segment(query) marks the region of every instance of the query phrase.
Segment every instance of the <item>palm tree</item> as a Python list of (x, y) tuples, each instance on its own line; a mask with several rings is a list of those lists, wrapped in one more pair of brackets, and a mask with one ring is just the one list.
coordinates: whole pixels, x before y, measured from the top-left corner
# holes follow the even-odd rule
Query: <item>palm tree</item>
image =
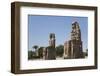
[(38, 50), (39, 56), (42, 57), (43, 57), (43, 48), (45, 47), (40, 47)]
[(35, 49), (36, 56), (38, 56), (38, 49), (37, 51), (38, 47), (39, 46), (35, 45), (31, 48)]
[(32, 55), (32, 50), (29, 50), (28, 53), (28, 59), (32, 59), (33, 53)]

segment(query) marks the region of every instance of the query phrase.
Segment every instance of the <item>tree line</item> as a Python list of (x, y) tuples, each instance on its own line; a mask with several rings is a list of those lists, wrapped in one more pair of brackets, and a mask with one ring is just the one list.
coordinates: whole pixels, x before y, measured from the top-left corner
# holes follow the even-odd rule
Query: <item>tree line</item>
[[(36, 45), (35, 45), (31, 48), (34, 49), (35, 49), (35, 51), (29, 50), (28, 53), (28, 59), (32, 59), (41, 58), (43, 57), (43, 48), (45, 47), (40, 47)], [(56, 52), (56, 56), (62, 57), (63, 55), (64, 50), (64, 46), (63, 45), (59, 45), (55, 47)]]
[[(40, 47), (36, 45), (35, 45), (31, 48), (35, 49), (35, 51), (29, 50), (28, 53), (28, 57), (29, 61), (31, 59), (38, 59), (43, 57), (43, 48), (45, 47), (40, 46), (42, 47)], [(62, 57), (64, 52), (64, 45), (59, 45), (55, 47), (56, 53), (56, 57)], [(87, 57), (88, 55), (88, 49), (86, 49), (86, 52), (83, 52), (84, 57)]]

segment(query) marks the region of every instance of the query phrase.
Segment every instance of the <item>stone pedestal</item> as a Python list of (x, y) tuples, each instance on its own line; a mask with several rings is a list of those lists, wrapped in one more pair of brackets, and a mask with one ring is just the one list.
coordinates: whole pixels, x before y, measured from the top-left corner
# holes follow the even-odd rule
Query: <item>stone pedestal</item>
[(52, 60), (56, 59), (56, 51), (54, 47), (48, 47), (44, 49), (43, 59), (48, 60)]

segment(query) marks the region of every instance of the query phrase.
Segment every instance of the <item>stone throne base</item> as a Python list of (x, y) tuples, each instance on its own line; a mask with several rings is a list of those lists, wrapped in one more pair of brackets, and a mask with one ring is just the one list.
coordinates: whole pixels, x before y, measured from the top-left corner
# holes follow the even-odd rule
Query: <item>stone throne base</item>
[(44, 47), (43, 54), (43, 59), (46, 60), (55, 60), (56, 58), (56, 52), (55, 47), (50, 46), (45, 48)]

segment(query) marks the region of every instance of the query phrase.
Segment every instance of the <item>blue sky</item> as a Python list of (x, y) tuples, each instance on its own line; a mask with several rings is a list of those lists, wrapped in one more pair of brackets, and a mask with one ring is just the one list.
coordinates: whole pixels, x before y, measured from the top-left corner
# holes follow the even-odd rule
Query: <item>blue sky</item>
[(56, 39), (56, 45), (64, 44), (64, 42), (70, 40), (71, 36), (70, 38), (71, 33), (70, 33), (72, 29), (71, 30), (72, 25), (71, 25), (73, 21), (77, 21), (80, 25), (81, 32), (81, 36), (83, 43), (83, 49), (85, 49), (89, 46), (87, 46), (88, 39), (87, 41), (88, 37), (88, 19), (87, 17), (83, 17), (69, 16), (51, 16), (35, 15), (29, 15), (28, 18), (28, 37), (29, 35), (28, 40), (28, 45), (29, 43), (28, 48), (28, 49), (32, 49), (32, 46), (37, 45), (40, 47), (40, 46), (44, 46), (44, 47), (48, 46), (49, 42), (48, 43), (49, 39), (49, 34), (51, 33), (55, 33)]

